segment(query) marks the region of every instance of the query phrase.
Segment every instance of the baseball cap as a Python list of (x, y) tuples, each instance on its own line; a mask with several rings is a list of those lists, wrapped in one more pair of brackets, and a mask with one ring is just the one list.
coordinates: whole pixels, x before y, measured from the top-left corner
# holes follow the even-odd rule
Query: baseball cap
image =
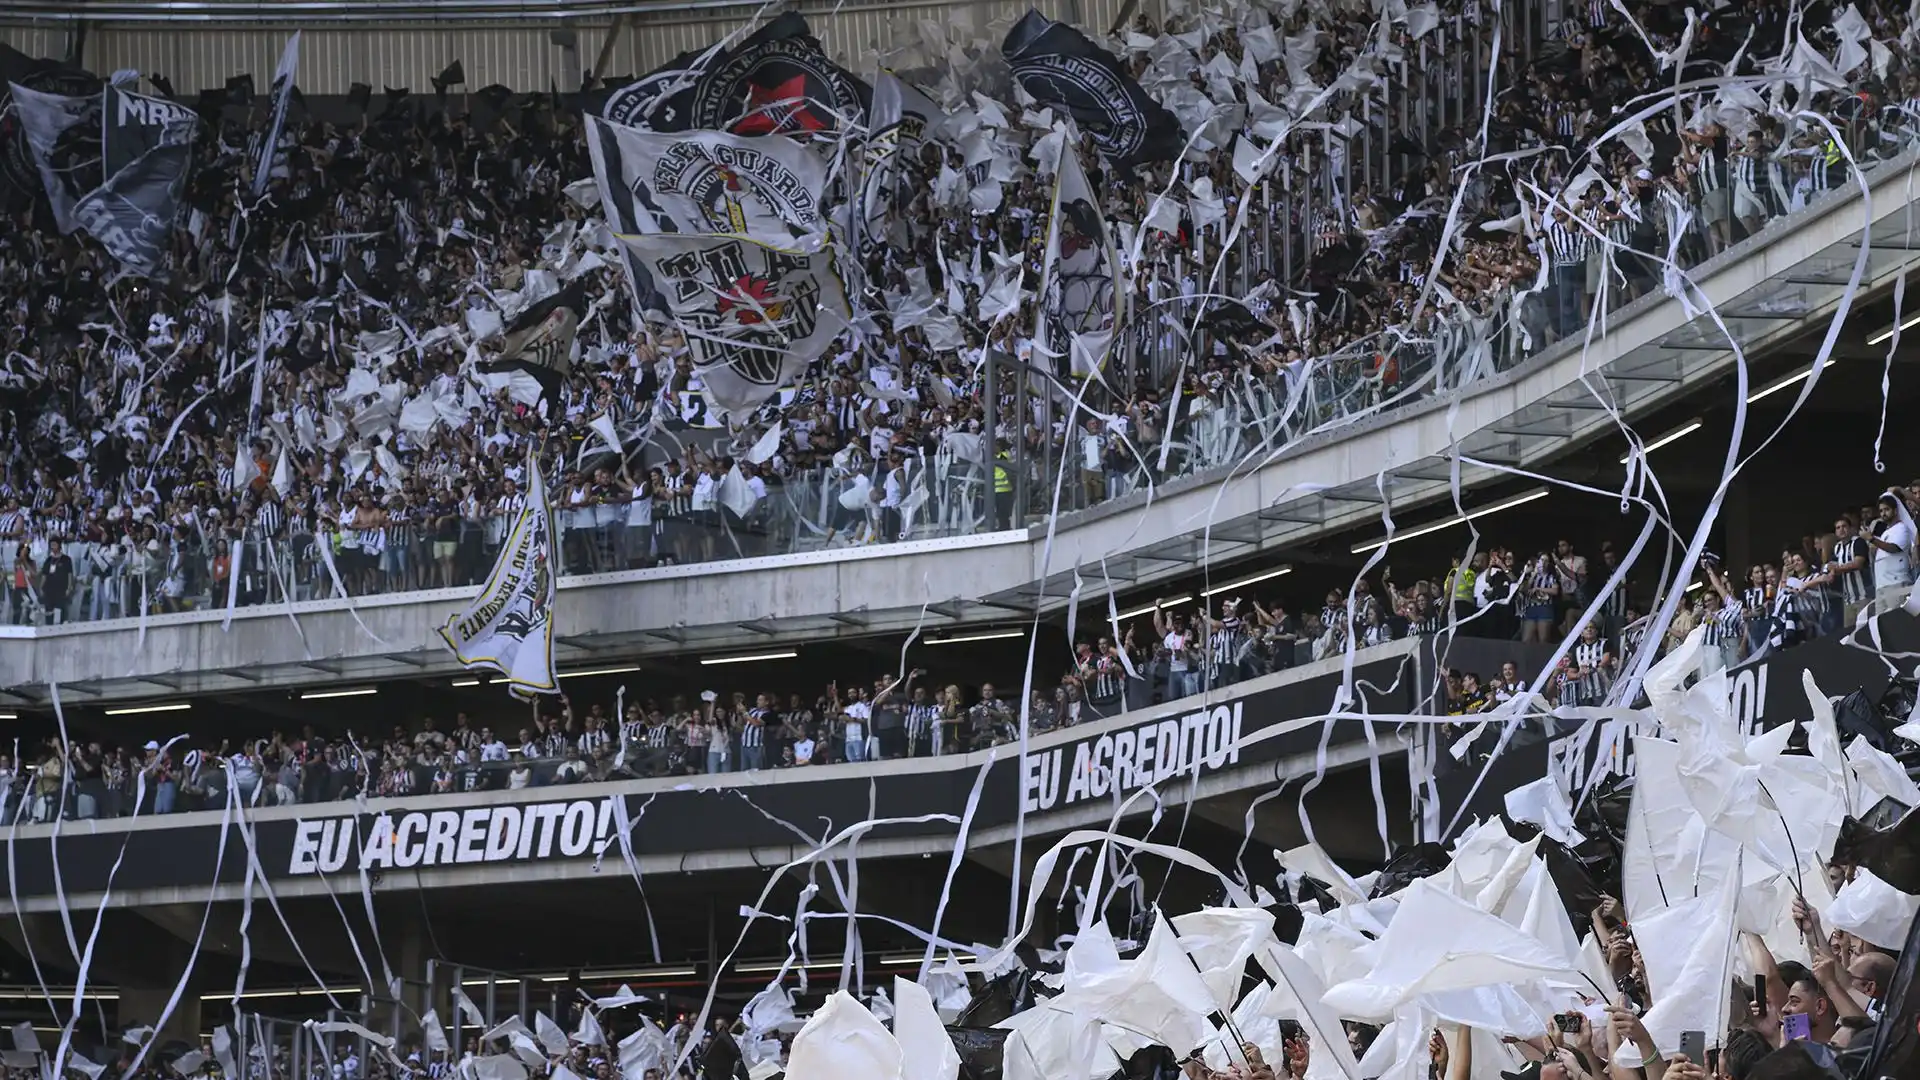
[(157, 741), (149, 740), (144, 747), (145, 750), (149, 750), (156, 751), (160, 749), (160, 745)]

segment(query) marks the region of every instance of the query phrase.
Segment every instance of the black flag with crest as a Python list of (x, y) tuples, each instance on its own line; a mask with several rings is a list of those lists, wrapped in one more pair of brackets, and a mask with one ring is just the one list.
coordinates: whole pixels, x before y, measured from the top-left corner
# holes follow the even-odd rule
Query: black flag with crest
[(873, 93), (870, 86), (831, 60), (800, 13), (788, 11), (766, 24), (707, 70), (695, 90), (692, 106), (692, 128), (707, 130), (727, 130), (743, 135), (790, 134), (834, 130), (863, 123)]
[(775, 18), (734, 48), (700, 63), (704, 53), (686, 52), (660, 68), (608, 94), (600, 113), (613, 122), (654, 131), (723, 130), (745, 135), (790, 134), (835, 130), (863, 123), (872, 99), (872, 86), (832, 61), (801, 14), (789, 11)]
[(1125, 70), (1115, 56), (1072, 27), (1031, 10), (1010, 30), (1001, 51), (1022, 87), (1041, 105), (1064, 110), (1094, 140), (1105, 157), (1118, 168), (1127, 169), (1146, 163), (1171, 160), (1182, 152), (1185, 137), (1174, 114), (1152, 99)]
[(598, 112), (609, 120), (626, 126), (665, 132), (689, 130), (694, 89), (700, 80), (699, 60), (703, 53), (687, 50), (654, 71), (616, 86), (608, 81), (605, 100)]

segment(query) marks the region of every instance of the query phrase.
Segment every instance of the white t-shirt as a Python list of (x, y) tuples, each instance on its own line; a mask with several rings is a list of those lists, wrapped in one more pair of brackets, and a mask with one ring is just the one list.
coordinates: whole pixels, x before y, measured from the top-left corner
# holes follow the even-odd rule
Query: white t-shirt
[(1913, 569), (1908, 554), (1915, 541), (1913, 529), (1904, 522), (1895, 521), (1880, 535), (1879, 539), (1898, 548), (1898, 552), (1890, 552), (1875, 546), (1873, 563), (1875, 589), (1909, 585), (1913, 583)]
[(1189, 667), (1186, 651), (1188, 638), (1183, 634), (1177, 631), (1166, 634), (1163, 643), (1169, 654), (1169, 670), (1177, 672), (1186, 672)]
[(815, 750), (815, 742), (809, 738), (804, 738), (795, 742), (793, 746), (795, 761), (800, 764), (809, 764)]

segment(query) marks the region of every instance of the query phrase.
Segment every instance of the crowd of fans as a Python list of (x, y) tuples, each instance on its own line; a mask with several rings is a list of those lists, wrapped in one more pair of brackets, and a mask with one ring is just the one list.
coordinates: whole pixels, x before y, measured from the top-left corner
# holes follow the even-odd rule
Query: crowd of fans
[[(396, 724), (388, 736), (273, 732), (264, 741), (121, 746), (51, 740), (0, 766), (0, 822), (49, 820), (63, 799), (70, 817), (132, 815), (144, 774), (145, 814), (224, 806), (229, 784), (250, 804), (318, 803), (355, 796), (408, 796), (606, 780), (790, 768), (965, 752), (1017, 740), (1023, 716), (1019, 695), (1000, 685), (944, 682), (917, 668), (845, 686), (831, 681), (813, 695), (773, 689), (593, 703), (578, 709), (568, 694), (537, 703), (522, 725), (478, 723), (461, 712), (444, 731), (429, 717), (414, 731)], [(1450, 670), (1443, 684), (1446, 713), (1473, 715), (1530, 692), (1557, 706), (1602, 704), (1660, 601), (1631, 576), (1583, 623), (1599, 588), (1619, 570), (1619, 551), (1603, 540), (1591, 559), (1568, 538), (1529, 557), (1497, 543), (1440, 573), (1397, 584), (1391, 567), (1303, 605), (1288, 597), (1285, 577), (1198, 603), (1185, 599), (1093, 630), (1075, 644), (1072, 661), (1048, 669), (1025, 703), (1025, 719), (1034, 735), (1176, 700), (1359, 648), (1448, 630), (1462, 637), (1552, 645), (1576, 637), (1560, 665), (1545, 677), (1510, 660), (1496, 672)], [(1710, 554), (1656, 650), (1661, 655), (1704, 624), (1711, 662), (1727, 666), (1855, 625), (1863, 611), (1899, 608), (1914, 583), (1919, 480), (1786, 545), (1778, 562), (1760, 562), (1736, 577)]]
[[(1119, 43), (1140, 82), (1195, 128), (1221, 104), (1244, 108), (1255, 147), (1283, 104), (1319, 103), (1328, 126), (1295, 128), (1256, 178), (1235, 172), (1232, 130), (1209, 132), (1188, 159), (1121, 175), (1079, 148), (1128, 259), (1134, 317), (1105, 379), (1074, 417), (1033, 368), (1031, 305), (994, 322), (970, 318), (981, 284), (959, 269), (1009, 251), (1041, 267), (1051, 185), (1022, 162), (995, 202), (937, 182), (943, 165), (966, 173), (959, 149), (931, 146), (907, 167), (901, 229), (871, 254), (857, 302), (879, 331), (847, 336), (793, 388), (734, 431), (710, 432), (684, 343), (669, 329), (635, 322), (603, 229), (564, 189), (590, 173), (576, 118), (537, 105), (464, 114), (389, 106), (358, 123), (290, 118), (264, 203), (241, 195), (265, 120), (229, 112), (204, 129), (167, 280), (125, 279), (89, 241), (48, 231), (17, 194), (0, 245), (0, 305), (16, 316), (0, 337), (0, 619), (40, 624), (329, 595), (469, 584), (481, 578), (527, 488), (526, 447), (540, 432), (569, 571), (588, 572), (1008, 525), (1052, 506), (1054, 474), (1079, 467), (1062, 509), (1111, 499), (1171, 474), (1222, 464), (1361, 406), (1463, 377), (1443, 341), (1490, 341), (1501, 364), (1578, 328), (1602, 287), (1612, 305), (1655, 287), (1659, 266), (1614, 244), (1697, 262), (1847, 178), (1824, 128), (1696, 98), (1584, 153), (1638, 93), (1663, 81), (1653, 51), (1672, 52), (1687, 26), (1670, 4), (1595, 5), (1557, 25), (1558, 41), (1508, 33), (1496, 58), (1488, 10), (1451, 0), (1420, 26), (1298, 7), (1237, 26), (1192, 13), (1136, 18)], [(564, 281), (584, 285), (592, 307), (558, 400), (543, 402), (507, 377), (478, 372), (466, 349), (492, 319)], [(1828, 109), (1853, 156), (1868, 161), (1904, 140), (1917, 83), (1900, 50), (1804, 103)], [(1784, 48), (1786, 0), (1715, 10), (1690, 38), (1690, 65), (1751, 67)], [(957, 297), (963, 347), (934, 349), (920, 328), (893, 328), (886, 306), (920, 266), (937, 296)], [(1897, 43), (1906, 12), (1872, 2), (1862, 8), (1875, 35)], [(720, 481), (738, 465), (753, 509), (719, 503)], [(610, 417), (624, 450), (608, 454), (590, 422)], [(1457, 199), (1465, 232), (1443, 248), (1440, 233)], [(1178, 195), (1177, 221), (1153, 216), (1154, 193)], [(987, 352), (1002, 357), (994, 402), (985, 402)], [(1796, 22), (1825, 47), (1834, 35), (1810, 13)], [(996, 140), (1020, 152), (1035, 132), (1003, 131)], [(747, 455), (777, 422), (773, 453)], [(1575, 212), (1539, 210), (1559, 190)], [(1244, 201), (1248, 215), (1232, 246), (1224, 243)], [(1481, 131), (1490, 62), (1496, 97)]]

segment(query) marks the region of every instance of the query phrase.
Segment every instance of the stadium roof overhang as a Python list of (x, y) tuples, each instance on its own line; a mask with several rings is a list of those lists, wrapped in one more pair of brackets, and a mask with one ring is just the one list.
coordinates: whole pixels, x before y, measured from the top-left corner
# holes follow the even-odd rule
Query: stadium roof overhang
[(14, 0), (6, 6), (5, 18), (77, 23), (108, 22), (310, 25), (333, 23), (382, 23), (428, 21), (600, 21), (620, 15), (648, 12), (742, 6), (733, 0), (678, 0), (668, 3), (621, 0), (270, 0)]

